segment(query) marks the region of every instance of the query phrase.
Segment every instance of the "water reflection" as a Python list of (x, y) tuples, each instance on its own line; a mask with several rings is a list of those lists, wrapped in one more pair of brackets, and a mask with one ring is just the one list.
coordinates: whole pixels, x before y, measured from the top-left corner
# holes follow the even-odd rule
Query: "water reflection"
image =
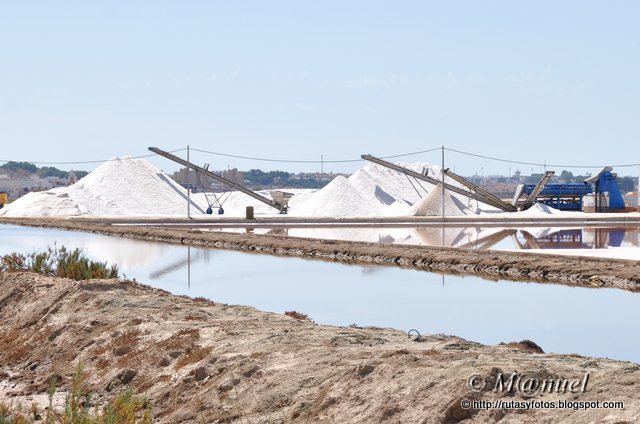
[[(318, 238), (351, 241), (360, 241), (384, 244), (401, 244), (479, 249), (513, 250), (562, 249), (567, 253), (571, 249), (599, 249), (624, 248), (620, 255), (616, 255), (616, 251), (610, 251), (605, 255), (610, 257), (633, 258), (640, 259), (639, 227), (622, 227), (618, 228), (600, 227), (569, 228), (563, 227), (540, 227), (520, 228), (486, 227), (422, 226), (424, 227), (327, 227), (305, 228), (253, 228), (249, 230), (254, 233), (304, 238)], [(239, 232), (248, 232), (247, 228), (214, 228), (213, 231)]]
[[(640, 294), (612, 289), (592, 289), (533, 283), (494, 282), (475, 277), (448, 276), (389, 267), (364, 267), (324, 262), (146, 242), (81, 233), (5, 226), (0, 225), (0, 255), (18, 250), (27, 252), (56, 242), (71, 247), (110, 245), (109, 249), (93, 249), (88, 253), (95, 259), (117, 263), (128, 277), (179, 295), (200, 296), (224, 303), (250, 305), (263, 310), (282, 313), (286, 310), (297, 310), (310, 315), (316, 322), (325, 324), (391, 327), (407, 331), (413, 327), (423, 333), (446, 333), (489, 344), (530, 339), (542, 346), (545, 351), (603, 356), (640, 362), (640, 345), (628, 334), (637, 334), (640, 326)], [(536, 234), (538, 242), (582, 244), (604, 240), (605, 236), (592, 234), (592, 239), (567, 233), (551, 232)], [(470, 234), (478, 245), (487, 245), (504, 236), (499, 229), (481, 234)], [(119, 262), (124, 257), (117, 246), (125, 246), (128, 252), (150, 259)], [(458, 243), (469, 242), (450, 233), (445, 232), (445, 238)], [(518, 230), (515, 235), (523, 244), (528, 242)], [(506, 237), (513, 240), (513, 229)], [(613, 236), (607, 234), (608, 244)]]
[[(108, 237), (100, 238), (93, 234), (40, 229), (35, 236), (23, 237), (24, 231), (21, 227), (13, 227), (8, 230), (4, 228), (9, 226), (0, 225), (3, 230), (0, 234), (2, 234), (0, 249), (6, 251), (8, 247), (12, 246), (13, 250), (28, 253), (51, 246), (73, 245), (83, 250), (92, 257), (101, 258), (109, 258), (123, 269), (143, 267), (154, 263), (163, 256), (163, 244), (147, 244), (137, 240), (112, 238)], [(141, 245), (146, 246), (141, 249)]]

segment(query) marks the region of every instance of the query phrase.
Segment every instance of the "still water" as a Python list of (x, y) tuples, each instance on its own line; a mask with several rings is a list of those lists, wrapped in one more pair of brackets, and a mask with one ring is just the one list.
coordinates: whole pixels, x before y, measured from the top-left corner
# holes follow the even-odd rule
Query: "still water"
[(427, 246), (439, 246), (486, 250), (501, 250), (556, 254), (566, 254), (596, 256), (640, 260), (640, 228), (636, 226), (616, 227), (534, 227), (523, 228), (501, 227), (459, 226), (448, 226), (444, 228), (438, 226), (354, 227), (343, 226), (309, 227), (289, 227), (279, 226), (256, 228), (234, 228), (230, 226), (216, 227), (212, 225), (208, 230), (217, 231), (278, 235), (282, 236), (370, 242), (384, 244), (403, 244)]
[(308, 260), (170, 245), (83, 233), (0, 225), (0, 255), (17, 251), (26, 253), (54, 244), (83, 249), (91, 258), (117, 264), (128, 278), (178, 294), (201, 296), (223, 303), (250, 305), (262, 310), (281, 313), (287, 310), (296, 310), (307, 314), (320, 324), (392, 327), (405, 331), (415, 328), (422, 333), (446, 333), (487, 344), (531, 339), (547, 352), (574, 353), (640, 362), (640, 344), (634, 339), (640, 328), (640, 294), (614, 289), (597, 289), (575, 288), (558, 285), (485, 280), (477, 277), (444, 276), (431, 273), (388, 267), (366, 267)]

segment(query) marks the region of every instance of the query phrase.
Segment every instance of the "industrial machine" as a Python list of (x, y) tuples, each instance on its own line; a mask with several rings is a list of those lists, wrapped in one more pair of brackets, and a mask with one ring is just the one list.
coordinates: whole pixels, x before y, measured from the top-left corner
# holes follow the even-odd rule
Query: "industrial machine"
[[(539, 183), (535, 185), (531, 184), (519, 185), (516, 190), (512, 204), (522, 210), (528, 209), (536, 202), (545, 204), (556, 209), (570, 211), (590, 211), (594, 212), (625, 211), (624, 199), (617, 183), (616, 174), (612, 172), (612, 168), (608, 166), (603, 168), (594, 175), (585, 180), (583, 184), (547, 184), (555, 172), (547, 170)], [(525, 201), (521, 200), (522, 196), (526, 196)]]
[[(179, 157), (155, 147), (149, 147), (148, 150), (182, 165), (195, 171), (196, 174), (200, 173), (236, 190), (240, 191), (278, 210), (283, 214), (286, 214), (288, 209), (288, 201), (294, 194), (284, 192), (274, 195), (274, 192), (271, 193), (273, 199), (269, 199), (238, 184), (214, 173), (205, 168), (196, 165)], [(218, 214), (224, 213), (222, 207), (220, 207)], [(211, 213), (211, 208), (210, 206), (207, 212)]]
[[(491, 205), (504, 211), (517, 211), (515, 207), (505, 202), (483, 189), (459, 176), (448, 169), (443, 172), (451, 178), (469, 188), (469, 191), (447, 183), (443, 183), (444, 188), (450, 191), (479, 201)], [(434, 185), (442, 184), (442, 181), (419, 173), (398, 165), (370, 155), (361, 155), (361, 158), (404, 174), (408, 177), (412, 177), (418, 180), (422, 180)]]
[(1, 210), (4, 206), (4, 205), (8, 203), (8, 194), (5, 192), (0, 192), (0, 208)]

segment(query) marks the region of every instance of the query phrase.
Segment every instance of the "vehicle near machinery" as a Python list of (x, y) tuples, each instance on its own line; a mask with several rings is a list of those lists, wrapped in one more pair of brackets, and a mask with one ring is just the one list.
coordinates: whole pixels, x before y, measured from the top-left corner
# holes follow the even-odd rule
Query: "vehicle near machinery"
[(8, 198), (8, 194), (5, 192), (0, 191), (0, 209), (2, 209), (3, 208), (5, 204), (7, 204), (9, 200)]

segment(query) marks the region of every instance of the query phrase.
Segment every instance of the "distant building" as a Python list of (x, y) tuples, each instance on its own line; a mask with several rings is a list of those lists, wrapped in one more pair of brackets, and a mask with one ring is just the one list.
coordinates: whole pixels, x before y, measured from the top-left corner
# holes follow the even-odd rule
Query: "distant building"
[(200, 185), (197, 178), (196, 173), (188, 168), (183, 168), (173, 173), (172, 178), (179, 184), (186, 188), (190, 188), (193, 190), (199, 187)]
[[(236, 184), (244, 187), (245, 183), (244, 182), (244, 172), (238, 171), (237, 168), (233, 168), (233, 169), (222, 171), (221, 176), (226, 179)], [(223, 184), (223, 190), (231, 189), (231, 187), (225, 187)]]
[[(183, 168), (173, 174), (172, 178), (181, 185), (186, 188), (190, 188), (193, 192), (200, 192), (204, 190), (208, 191), (213, 190), (227, 190), (232, 189), (218, 181), (204, 175), (200, 174), (199, 175), (194, 171), (188, 168)], [(240, 186), (244, 186), (244, 173), (235, 168), (214, 173)]]
[(45, 191), (53, 188), (67, 186), (68, 180), (56, 177), (39, 178), (35, 173), (28, 176), (10, 177), (5, 174), (0, 176), (0, 191), (6, 192), (10, 199), (16, 199), (30, 192)]

